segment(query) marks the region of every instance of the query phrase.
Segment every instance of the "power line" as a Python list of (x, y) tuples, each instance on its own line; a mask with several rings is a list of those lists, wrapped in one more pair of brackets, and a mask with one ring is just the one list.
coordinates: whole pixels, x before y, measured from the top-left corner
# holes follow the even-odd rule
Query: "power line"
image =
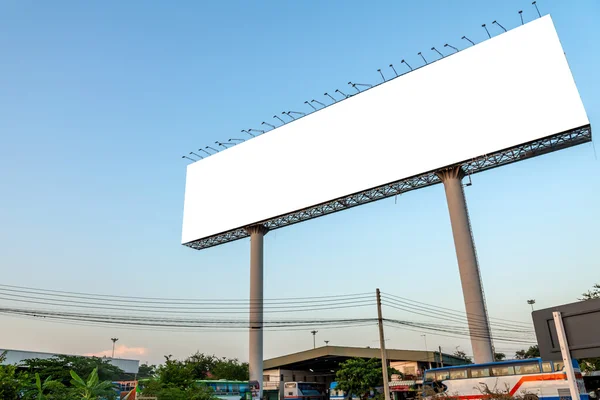
[[(169, 309), (192, 310), (213, 310), (217, 309), (226, 310), (248, 310), (249, 305), (238, 305), (227, 303), (216, 303), (194, 307), (184, 307), (157, 305), (150, 306), (146, 305), (129, 304), (128, 302), (105, 299), (99, 299), (95, 302), (83, 301), (76, 301), (71, 299), (55, 298), (49, 299), (45, 297), (35, 296), (30, 296), (8, 293), (3, 293), (0, 288), (0, 295), (8, 296), (15, 301), (22, 299), (49, 300), (57, 302), (68, 303), (63, 306), (82, 305), (98, 305), (98, 302), (105, 302), (107, 306), (125, 306), (137, 309)], [(263, 305), (263, 309), (288, 309), (292, 310), (300, 308), (340, 305), (363, 303), (369, 301), (368, 297), (330, 301), (319, 304), (298, 304), (294, 303), (289, 305)], [(220, 304), (225, 304), (225, 306), (217, 306)], [(0, 298), (7, 299), (4, 296)], [(160, 305), (165, 303), (156, 303)]]
[[(399, 302), (405, 302), (414, 303), (425, 308), (434, 308), (435, 311), (440, 310), (450, 311), (448, 312), (455, 314), (465, 315), (470, 318), (482, 319), (482, 316), (478, 315), (470, 314), (463, 311), (447, 308), (426, 303), (402, 297), (394, 295), (387, 293), (382, 293), (384, 296), (389, 297)], [(492, 320), (505, 322), (517, 325), (521, 325), (531, 327), (531, 323), (529, 323), (518, 321), (491, 317), (488, 319)]]
[[(441, 312), (417, 309), (416, 310), (405, 305), (396, 303), (386, 298), (384, 305), (399, 310), (406, 311), (411, 313), (428, 317), (434, 317), (439, 320), (444, 320), (452, 322), (456, 322), (456, 316), (445, 314)], [(499, 329), (506, 330), (518, 333), (533, 333), (533, 330), (526, 330), (522, 327), (514, 327), (510, 325), (494, 324), (496, 326), (503, 327), (494, 329)], [(483, 323), (477, 321), (472, 321), (474, 330), (486, 331), (485, 326)]]
[[(184, 301), (196, 303), (203, 303), (212, 304), (216, 302), (249, 304), (251, 300), (243, 299), (215, 299), (173, 298), (143, 297), (115, 295), (109, 294), (99, 294), (78, 292), (54, 290), (8, 285), (0, 284), (0, 291), (25, 292), (25, 293), (38, 294), (47, 293), (48, 296), (54, 296), (63, 295), (62, 297), (82, 298), (91, 299), (103, 298), (118, 299), (124, 299), (131, 303), (135, 300), (157, 300), (157, 303), (163, 303), (172, 301), (178, 303)], [(373, 297), (372, 293), (354, 293), (350, 294), (322, 296), (280, 298), (264, 299), (263, 303), (269, 303), (277, 301), (281, 301), (285, 304), (290, 303), (295, 303), (324, 302), (330, 299), (356, 298)]]

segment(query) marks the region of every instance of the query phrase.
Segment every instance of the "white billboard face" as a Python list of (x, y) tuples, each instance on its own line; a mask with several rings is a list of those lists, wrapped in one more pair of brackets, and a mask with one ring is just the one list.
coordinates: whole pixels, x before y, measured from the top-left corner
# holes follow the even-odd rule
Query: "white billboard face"
[(182, 241), (186, 243), (209, 237), (382, 185), (589, 124), (587, 117), (551, 18), (546, 16), (335, 104), (233, 147), (189, 165), (187, 169)]

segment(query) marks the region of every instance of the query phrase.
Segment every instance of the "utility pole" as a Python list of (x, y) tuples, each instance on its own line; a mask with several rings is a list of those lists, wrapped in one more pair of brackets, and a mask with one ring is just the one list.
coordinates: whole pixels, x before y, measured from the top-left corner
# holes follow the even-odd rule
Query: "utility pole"
[(439, 355), (441, 367), (444, 367), (443, 360), (443, 358), (441, 346), (439, 346)]
[(383, 381), (385, 400), (391, 400), (390, 393), (388, 378), (387, 359), (385, 344), (382, 313), (381, 304), (381, 297), (379, 287), (376, 290), (378, 318), (379, 331), (382, 365), (382, 369)]
[(313, 349), (316, 348), (316, 333), (318, 333), (318, 331), (315, 330), (311, 331), (311, 332), (313, 336)]
[(114, 358), (115, 348), (115, 343), (120, 339), (116, 338), (111, 338), (111, 341), (113, 342), (112, 353), (112, 357), (110, 358)]

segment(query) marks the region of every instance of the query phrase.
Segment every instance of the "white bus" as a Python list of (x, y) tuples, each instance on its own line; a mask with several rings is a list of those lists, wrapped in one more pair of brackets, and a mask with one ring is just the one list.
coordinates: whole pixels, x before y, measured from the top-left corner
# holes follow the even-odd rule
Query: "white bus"
[(286, 400), (326, 400), (326, 391), (325, 384), (321, 383), (305, 382), (284, 382), (284, 394), (283, 398)]
[[(525, 400), (570, 400), (571, 396), (562, 362), (549, 362), (543, 361), (539, 358), (506, 361), (483, 364), (475, 364), (432, 369), (425, 372), (423, 387), (424, 387), (424, 396), (434, 396), (441, 393), (445, 396), (463, 400), (475, 400), (487, 398), (485, 391), (486, 387), (493, 392), (499, 391), (514, 396), (520, 396)], [(590, 400), (586, 392), (582, 375), (577, 362), (573, 360), (577, 382), (582, 400)]]

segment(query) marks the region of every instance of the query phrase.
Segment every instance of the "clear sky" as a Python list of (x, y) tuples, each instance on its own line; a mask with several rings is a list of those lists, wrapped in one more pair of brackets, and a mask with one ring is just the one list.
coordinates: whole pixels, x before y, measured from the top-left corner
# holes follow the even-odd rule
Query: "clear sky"
[[(494, 36), (500, 32), (493, 19), (510, 29), (519, 25), (519, 9), (527, 22), (538, 15), (529, 0), (393, 2), (331, 1), (214, 2), (72, 1), (40, 2), (7, 0), (0, 3), (0, 283), (49, 289), (154, 297), (247, 298), (249, 242), (245, 240), (198, 252), (180, 245), (185, 173), (183, 154), (218, 140), (226, 140), (284, 110), (310, 111), (302, 102), (337, 88), (348, 88), (346, 81), (378, 82), (378, 67), (391, 77), (390, 63), (402, 70), (401, 58), (419, 65), (418, 51), (435, 58), (429, 48), (447, 43), (464, 49), (463, 34), (477, 42), (487, 38), (481, 24), (486, 22)], [(477, 175), (466, 190), (490, 315), (522, 321), (531, 319), (526, 299), (536, 298), (538, 308), (573, 301), (600, 279), (600, 166), (591, 143)], [(462, 311), (462, 296), (443, 187), (437, 186), (269, 233), (265, 240), (265, 297), (270, 298), (382, 291)], [(84, 354), (110, 350), (110, 337), (120, 337), (120, 356), (158, 362), (165, 353), (181, 358), (197, 350), (247, 360), (246, 333), (195, 332), (189, 333), (82, 327), (0, 316), (0, 348)], [(600, 4), (595, 0), (568, 1), (538, 1), (541, 13), (552, 15), (592, 126), (600, 117), (598, 27)], [(376, 327), (318, 331), (318, 344), (377, 346)], [(313, 336), (307, 332), (271, 332), (266, 335), (265, 357), (311, 348)], [(424, 348), (421, 333), (389, 329), (389, 348)], [(469, 341), (427, 334), (428, 345), (451, 351), (458, 345), (469, 353)], [(375, 317), (375, 309), (338, 311), (348, 317)], [(389, 318), (418, 320), (418, 316), (386, 309)], [(511, 353), (520, 345), (499, 343), (499, 349)], [(0, 299), (0, 306), (24, 306)]]

